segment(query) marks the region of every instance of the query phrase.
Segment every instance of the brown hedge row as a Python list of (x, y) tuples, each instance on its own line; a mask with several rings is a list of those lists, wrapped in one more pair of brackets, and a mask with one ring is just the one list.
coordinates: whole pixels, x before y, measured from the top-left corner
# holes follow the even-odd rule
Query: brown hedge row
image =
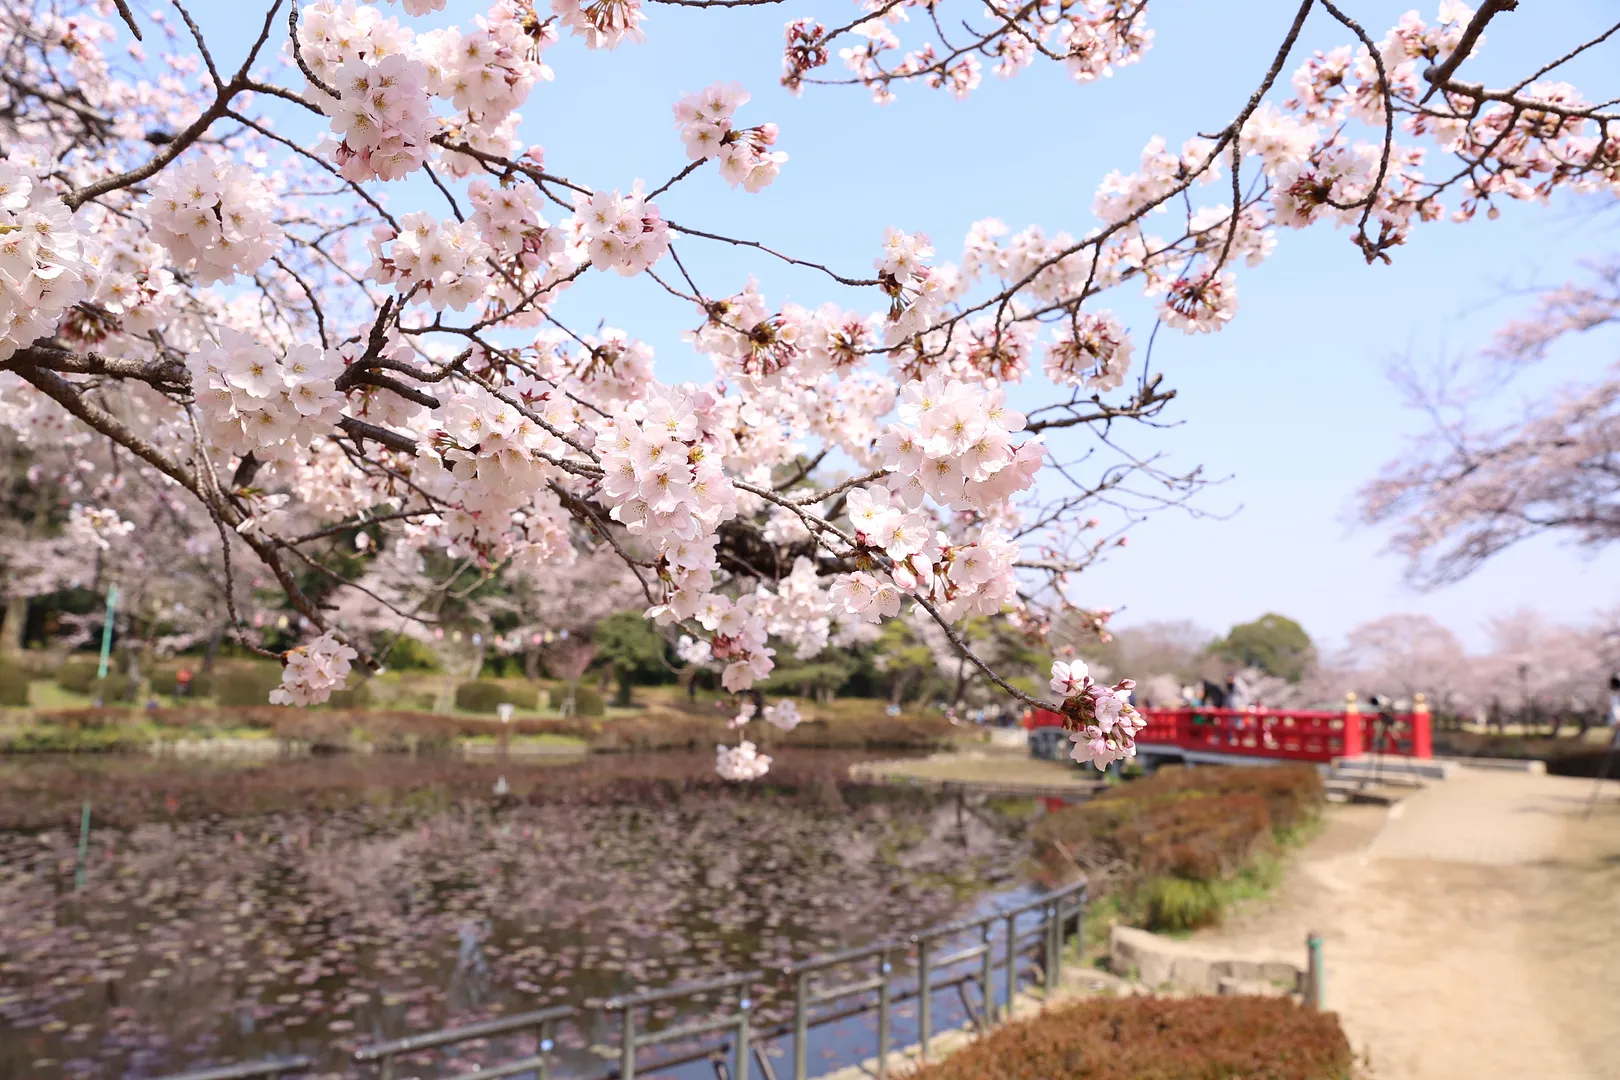
[(1139, 997), (1087, 999), (1002, 1028), (943, 1060), (912, 1074), (913, 1080), (1349, 1080), (1353, 1054), (1335, 1014), (1310, 1011), (1287, 999), (1231, 996), (1178, 999)]
[(1324, 796), (1320, 778), (1311, 766), (1165, 768), (1147, 778), (1110, 789), (1089, 802), (1048, 815), (1034, 827), (1035, 842), (1061, 851), (1094, 874), (1094, 895), (1114, 894), (1142, 918), (1149, 929), (1184, 931), (1219, 919), (1222, 903), (1216, 887), (1252, 865), (1257, 853), (1269, 847), (1278, 834), (1300, 826), (1317, 812)]

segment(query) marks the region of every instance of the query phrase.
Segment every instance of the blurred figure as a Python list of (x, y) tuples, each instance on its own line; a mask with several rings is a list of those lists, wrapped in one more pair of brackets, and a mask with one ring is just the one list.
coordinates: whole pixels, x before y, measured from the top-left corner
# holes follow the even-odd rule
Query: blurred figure
[(1239, 672), (1234, 672), (1227, 681), (1226, 707), (1235, 710), (1241, 710), (1249, 708), (1252, 702), (1252, 690)]

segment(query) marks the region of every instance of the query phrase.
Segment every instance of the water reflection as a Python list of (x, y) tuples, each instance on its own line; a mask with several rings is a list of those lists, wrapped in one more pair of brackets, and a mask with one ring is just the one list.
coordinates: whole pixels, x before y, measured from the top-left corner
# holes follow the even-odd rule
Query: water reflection
[[(247, 769), (199, 764), (182, 773), (131, 773), (140, 763), (72, 764), (70, 792), (39, 776), (0, 789), (0, 879), (0, 1076), (149, 1076), (225, 1060), (307, 1052), (332, 1074), (366, 1075), (347, 1065), (347, 1053), (368, 1042), (563, 1002), (582, 1003), (749, 967), (778, 968), (796, 959), (922, 928), (965, 914), (1013, 889), (1025, 849), (1017, 814), (969, 814), (917, 794), (855, 789), (843, 781), (851, 755), (799, 750), (783, 754), (775, 785), (733, 791), (712, 781), (712, 755), (614, 759), (567, 767), (503, 766), (511, 792), (492, 797), (494, 769), (455, 762), (304, 762)], [(76, 794), (97, 799), (117, 824), (94, 831), (85, 889), (74, 890), (77, 835), (67, 828), (39, 828)], [(604, 1067), (592, 1045), (612, 1040), (613, 1031), (595, 1016), (559, 1034), (567, 1075)], [(458, 1065), (533, 1047), (533, 1037), (462, 1050)], [(766, 987), (756, 1000), (760, 1023), (785, 1015), (783, 988)], [(440, 1054), (412, 1071), (429, 1077), (449, 1059)], [(675, 1019), (673, 1005), (653, 1010), (655, 1026)], [(250, 815), (231, 814), (233, 791)]]

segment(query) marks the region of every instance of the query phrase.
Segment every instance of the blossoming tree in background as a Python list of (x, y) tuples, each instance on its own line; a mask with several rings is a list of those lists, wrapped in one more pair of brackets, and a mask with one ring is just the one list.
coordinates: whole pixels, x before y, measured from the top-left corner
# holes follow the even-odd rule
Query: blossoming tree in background
[[(1167, 331), (1214, 333), (1237, 315), (1240, 273), (1271, 255), (1280, 231), (1319, 225), (1346, 228), (1366, 261), (1388, 260), (1420, 222), (1493, 213), (1500, 202), (1620, 187), (1620, 130), (1548, 65), (1503, 89), (1467, 81), (1466, 63), (1513, 0), (1489, 0), (1476, 12), (1450, 1), (1375, 38), (1339, 2), (1302, 0), (1235, 113), (1197, 118), (1204, 135), (1177, 146), (1149, 137), (1136, 169), (1107, 174), (1068, 234), (979, 221), (952, 264), (894, 208), (891, 228), (835, 267), (811, 263), (717, 221), (672, 220), (659, 200), (699, 171), (714, 170), (744, 201), (788, 167), (791, 140), (729, 83), (696, 89), (673, 103), (668, 176), (591, 189), (526, 136), (519, 111), (550, 72), (543, 55), (555, 46), (621, 53), (600, 62), (635, 64), (635, 44), (658, 28), (643, 0), (496, 0), (476, 20), (453, 26), (437, 0), (388, 5), (342, 0), (261, 0), (245, 56), (212, 50), (182, 2), (136, 17), (124, 3), (16, 0), (0, 16), (6, 76), (0, 120), (0, 417), (26, 441), (60, 429), (64, 416), (167, 490), (195, 501), (212, 526), (237, 633), (259, 645), (234, 608), (237, 545), (274, 577), (314, 633), (287, 660), (279, 701), (318, 702), (373, 657), (332, 596), (353, 585), (326, 554), (362, 526), (380, 552), (434, 551), (453, 567), (567, 567), (586, 555), (610, 551), (633, 577), (648, 618), (742, 691), (771, 672), (777, 646), (807, 657), (917, 609), (992, 683), (1032, 704), (956, 632), (963, 619), (994, 615), (1035, 636), (1073, 604), (1072, 578), (1095, 554), (1090, 508), (1111, 485), (1084, 486), (1049, 464), (1049, 440), (1157, 416), (1174, 394), (1136, 362), (1156, 327), (1128, 327), (1108, 307), (1117, 289), (1147, 293)], [(882, 103), (911, 86), (969, 95), (984, 77), (1055, 62), (1083, 84), (1142, 60), (1152, 40), (1147, 0), (1024, 5), (874, 2), (787, 24), (782, 80), (795, 91), (851, 82)], [(587, 276), (643, 278), (691, 307), (691, 346), (714, 362), (711, 381), (670, 385), (620, 309), (578, 323), (556, 312), (557, 295)], [(1075, 757), (1103, 764), (1134, 752), (1127, 691), (1060, 664), (1051, 685), (1076, 736)], [(681, 252), (713, 243), (755, 254), (755, 279), (697, 280)], [(819, 307), (773, 302), (755, 281), (780, 264), (816, 272), (826, 287)], [(745, 743), (719, 761), (728, 776), (756, 776), (767, 763)], [(1039, 405), (1011, 408), (1009, 386), (1044, 387)], [(312, 574), (333, 586), (318, 604), (298, 584)], [(715, 21), (749, 0), (705, 0)], [(1306, 35), (1328, 35), (1333, 47), (1311, 54)]]
[(1620, 323), (1620, 263), (1612, 261), (1593, 266), (1585, 279), (1542, 292), (1531, 316), (1505, 324), (1483, 356), (1463, 359), (1430, 373), (1413, 367), (1400, 372), (1411, 403), (1434, 421), (1429, 432), (1362, 491), (1362, 515), (1369, 523), (1397, 522), (1393, 548), (1408, 557), (1410, 576), (1421, 584), (1436, 585), (1460, 580), (1509, 547), (1541, 534), (1561, 535), (1595, 551), (1620, 539), (1620, 378), (1614, 365), (1593, 382), (1562, 387), (1516, 422), (1500, 426), (1483, 424), (1472, 413), (1516, 376), (1541, 363), (1563, 340)]

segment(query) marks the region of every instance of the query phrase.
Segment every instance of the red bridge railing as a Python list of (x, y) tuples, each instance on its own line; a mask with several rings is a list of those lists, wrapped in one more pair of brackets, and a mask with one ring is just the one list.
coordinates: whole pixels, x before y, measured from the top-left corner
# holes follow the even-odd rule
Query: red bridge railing
[[(1350, 708), (1341, 712), (1258, 708), (1240, 709), (1206, 708), (1141, 709), (1148, 726), (1137, 735), (1137, 745), (1145, 749), (1170, 746), (1190, 751), (1252, 757), (1319, 762), (1366, 753), (1378, 753), (1425, 759), (1432, 757), (1431, 719), (1427, 709), (1420, 700), (1410, 712), (1390, 714), (1363, 713)], [(1030, 723), (1033, 728), (1060, 725), (1057, 714), (1037, 709)]]

